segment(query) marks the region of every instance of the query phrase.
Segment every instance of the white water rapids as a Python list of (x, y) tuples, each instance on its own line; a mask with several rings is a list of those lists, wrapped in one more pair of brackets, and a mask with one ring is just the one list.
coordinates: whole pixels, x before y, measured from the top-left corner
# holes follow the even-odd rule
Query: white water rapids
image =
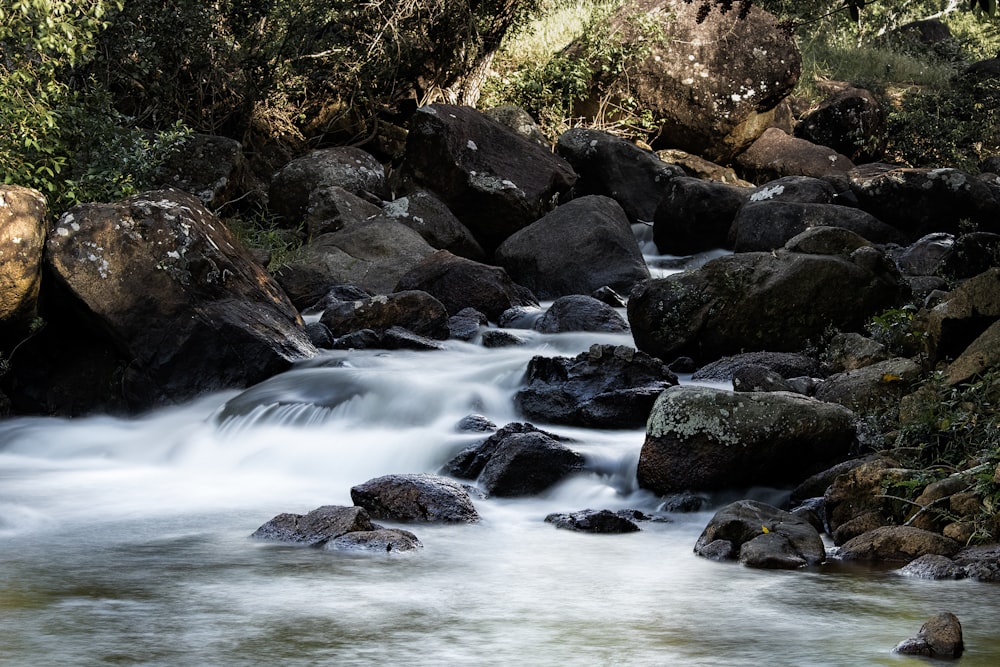
[[(474, 501), (484, 520), (477, 526), (409, 526), (425, 547), (414, 553), (355, 554), (260, 543), (247, 536), (279, 512), (305, 513), (323, 504), (351, 505), (350, 487), (386, 473), (436, 472), (452, 455), (486, 436), (456, 431), (459, 419), (476, 412), (500, 425), (519, 420), (511, 401), (534, 354), (573, 356), (595, 343), (633, 344), (629, 335), (518, 333), (530, 344), (497, 350), (451, 340), (442, 352), (334, 352), (241, 393), (229, 392), (135, 418), (20, 418), (0, 421), (0, 666), (154, 665), (158, 666), (329, 665), (548, 665), (908, 666), (928, 663), (890, 653), (934, 613), (952, 610), (963, 622), (967, 647), (962, 667), (1000, 665), (1000, 587), (980, 583), (908, 579), (896, 573), (833, 564), (802, 571), (760, 571), (698, 558), (691, 550), (712, 511), (674, 516), (673, 523), (645, 523), (638, 534), (592, 535), (559, 530), (543, 521), (547, 513), (609, 508), (656, 509), (660, 500), (635, 488), (635, 467), (645, 433), (538, 426), (575, 438), (571, 446), (586, 456), (588, 470), (537, 498)], [(757, 495), (774, 503), (779, 494)]]

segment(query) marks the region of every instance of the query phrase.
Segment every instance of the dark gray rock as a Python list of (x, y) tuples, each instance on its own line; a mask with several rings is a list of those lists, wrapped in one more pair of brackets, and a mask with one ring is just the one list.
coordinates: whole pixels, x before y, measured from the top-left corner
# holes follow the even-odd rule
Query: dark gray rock
[(736, 252), (747, 252), (769, 250), (780, 248), (797, 235), (812, 227), (836, 227), (848, 230), (875, 244), (901, 243), (906, 239), (902, 234), (864, 211), (854, 208), (829, 204), (800, 203), (783, 201), (761, 201), (749, 203), (742, 207), (733, 222), (732, 230), (733, 240), (732, 246)]
[(543, 431), (528, 423), (514, 422), (504, 426), (491, 436), (479, 444), (465, 449), (450, 460), (443, 468), (443, 473), (460, 479), (474, 479), (478, 478), (486, 464), (495, 453), (504, 440), (513, 435), (528, 433), (540, 433), (554, 440), (560, 440), (559, 436)]
[(351, 532), (332, 539), (323, 545), (323, 550), (332, 551), (389, 553), (412, 552), (420, 549), (424, 546), (412, 532), (400, 529), (387, 529), (383, 528), (374, 530)]
[(585, 331), (618, 333), (628, 331), (628, 325), (624, 318), (612, 307), (587, 295), (577, 294), (564, 296), (555, 300), (545, 313), (534, 325), (534, 329), (542, 333), (555, 333), (575, 331)]
[[(807, 522), (790, 513), (758, 501), (741, 500), (722, 508), (715, 514), (698, 539), (694, 547), (695, 553), (721, 561), (720, 555), (727, 554), (729, 558), (737, 556), (743, 564), (752, 567), (792, 569), (806, 565), (816, 565), (825, 562), (826, 554), (822, 539), (816, 529)], [(720, 541), (729, 543), (729, 549), (716, 543)]]
[(834, 204), (838, 193), (833, 184), (827, 179), (796, 175), (789, 175), (765, 183), (752, 189), (747, 193), (748, 203), (771, 201), (776, 201), (809, 204)]
[(527, 432), (508, 436), (501, 441), (493, 454), (486, 463), (478, 480), (480, 485), (490, 494), (497, 497), (517, 497), (534, 495), (545, 491), (583, 467), (584, 459), (581, 455), (540, 432)]
[(258, 528), (250, 537), (257, 540), (314, 546), (319, 546), (333, 539), (350, 532), (376, 530), (367, 511), (360, 507), (322, 506), (304, 515), (285, 513), (276, 516)]
[(505, 268), (515, 282), (526, 287), (540, 299), (552, 299), (571, 294), (588, 294), (605, 285), (626, 294), (637, 283), (649, 277), (649, 272), (627, 219), (619, 205), (610, 198), (593, 195), (572, 200), (510, 236), (496, 251), (496, 262)]
[(901, 574), (917, 578), (938, 580), (945, 579), (962, 579), (966, 577), (964, 569), (946, 556), (934, 554), (928, 554), (917, 558), (900, 569)]
[(351, 498), (355, 504), (365, 508), (371, 516), (377, 519), (408, 522), (451, 523), (478, 523), (479, 517), (466, 489), (459, 484), (444, 477), (426, 474), (394, 474), (373, 479), (351, 488)]
[(782, 130), (774, 127), (768, 129), (745, 151), (736, 158), (736, 166), (743, 177), (752, 182), (762, 184), (788, 175), (800, 175), (820, 178), (838, 176), (843, 177), (855, 166), (848, 156), (842, 154), (833, 149), (791, 136)]
[(380, 334), (394, 327), (402, 327), (416, 334), (440, 340), (447, 339), (449, 335), (447, 311), (442, 303), (426, 292), (411, 290), (373, 297), (363, 300), (339, 303), (327, 308), (320, 320), (335, 336), (339, 337), (365, 329), (370, 329)]
[(640, 527), (629, 517), (609, 510), (594, 511), (590, 509), (572, 513), (554, 513), (546, 516), (545, 521), (554, 525), (558, 528), (581, 532), (604, 534), (620, 534), (640, 531)]
[(750, 191), (746, 188), (718, 182), (686, 177), (672, 179), (664, 189), (664, 193), (654, 216), (653, 239), (658, 250), (663, 254), (688, 255), (719, 248), (732, 248), (730, 229), (740, 209), (747, 201)]
[(790, 378), (800, 376), (818, 376), (823, 375), (820, 366), (816, 360), (804, 354), (781, 352), (770, 352), (762, 351), (744, 353), (722, 358), (707, 364), (698, 369), (691, 377), (695, 380), (728, 381), (732, 380), (740, 368), (748, 366), (762, 366), (784, 378)]
[(383, 203), (382, 215), (386, 218), (398, 222), (414, 230), (434, 248), (448, 251), (457, 256), (480, 262), (486, 261), (486, 254), (469, 229), (459, 221), (443, 202), (430, 192), (418, 190)]
[(829, 147), (856, 162), (871, 162), (882, 158), (887, 140), (885, 111), (871, 92), (862, 88), (846, 87), (822, 101), (818, 107), (801, 119), (795, 128), (795, 136), (819, 145)]
[(557, 423), (600, 428), (635, 428), (643, 425), (656, 398), (663, 390), (677, 384), (677, 378), (660, 360), (625, 346), (595, 345), (574, 358), (536, 356), (529, 362), (524, 387), (515, 395), (515, 404), (520, 412), (529, 418)]

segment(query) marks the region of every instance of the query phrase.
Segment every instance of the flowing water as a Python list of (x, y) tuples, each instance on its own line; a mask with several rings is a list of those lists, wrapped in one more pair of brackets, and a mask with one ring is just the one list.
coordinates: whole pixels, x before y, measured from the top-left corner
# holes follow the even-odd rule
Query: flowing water
[[(927, 665), (889, 652), (934, 613), (950, 609), (963, 621), (967, 648), (963, 667), (1000, 664), (1000, 587), (967, 581), (941, 582), (909, 579), (892, 572), (832, 564), (804, 571), (759, 571), (697, 558), (691, 548), (712, 512), (673, 516), (673, 522), (645, 524), (639, 533), (618, 536), (581, 534), (557, 529), (543, 521), (547, 513), (595, 508), (657, 510), (658, 499), (636, 488), (635, 467), (644, 436), (642, 430), (606, 431), (540, 426), (576, 438), (572, 446), (587, 457), (587, 470), (538, 498), (475, 501), (483, 520), (476, 526), (410, 526), (425, 547), (414, 553), (355, 554), (260, 543), (247, 538), (258, 526), (281, 512), (305, 513), (323, 504), (350, 504), (350, 486), (387, 473), (436, 472), (451, 456), (484, 436), (457, 431), (459, 419), (476, 412), (501, 425), (518, 419), (511, 402), (531, 355), (575, 355), (596, 342), (631, 344), (630, 335), (520, 333), (528, 345), (495, 350), (453, 341), (441, 352), (332, 352), (242, 393), (228, 392), (137, 418), (13, 419), (0, 422), (0, 665), (580, 665)], [(755, 496), (777, 503), (781, 492), (758, 490)]]

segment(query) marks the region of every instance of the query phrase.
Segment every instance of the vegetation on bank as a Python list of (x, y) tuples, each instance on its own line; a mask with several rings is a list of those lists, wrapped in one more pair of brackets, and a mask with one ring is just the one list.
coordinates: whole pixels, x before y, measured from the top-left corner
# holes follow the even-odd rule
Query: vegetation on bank
[[(161, 165), (191, 132), (221, 134), (241, 141), (261, 177), (308, 147), (368, 143), (384, 123), (402, 123), (417, 105), (438, 101), (476, 103), (480, 108), (513, 103), (530, 110), (550, 138), (585, 121), (574, 116), (574, 104), (588, 94), (594, 70), (624, 68), (642, 52), (642, 44), (614, 48), (606, 20), (622, 0), (373, 0), (363, 3), (344, 0), (182, 0), (166, 3), (149, 0), (13, 0), (0, 7), (0, 180), (42, 190), (56, 215), (77, 202), (115, 200), (151, 186)], [(859, 3), (753, 0), (787, 21), (802, 49), (804, 71), (794, 96), (800, 109), (820, 102), (826, 81), (845, 81), (872, 89), (890, 110), (886, 160), (914, 166), (955, 166), (975, 173), (984, 157), (1000, 154), (1000, 82), (964, 74), (969, 63), (1000, 54), (1000, 21), (967, 9), (966, 0), (924, 0)], [(983, 541), (1000, 537), (1000, 431), (997, 413), (1000, 371), (953, 388), (932, 372), (909, 404), (907, 419), (879, 424), (879, 446), (892, 451), (902, 464), (922, 471), (924, 482), (966, 470), (982, 502), (973, 540)], [(910, 357), (919, 338), (910, 310), (888, 312), (872, 321), (869, 334)], [(248, 209), (232, 222), (253, 243), (289, 251), (293, 241), (260, 210)], [(954, 36), (931, 49), (890, 33), (895, 27), (939, 13)], [(640, 109), (617, 109), (615, 122), (586, 121), (635, 139), (647, 139), (657, 123)], [(886, 490), (911, 502), (916, 485)], [(725, 1), (704, 2), (709, 11), (723, 11)], [(576, 40), (578, 50), (571, 55), (564, 49)]]

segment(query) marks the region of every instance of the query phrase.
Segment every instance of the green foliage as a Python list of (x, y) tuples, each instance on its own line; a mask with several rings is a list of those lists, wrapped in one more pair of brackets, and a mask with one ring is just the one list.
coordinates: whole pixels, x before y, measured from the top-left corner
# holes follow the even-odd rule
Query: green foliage
[(892, 356), (911, 357), (920, 354), (923, 350), (926, 333), (914, 327), (914, 317), (917, 310), (916, 306), (908, 305), (901, 308), (887, 310), (870, 318), (865, 327), (868, 334), (873, 340), (884, 345)]
[(263, 252), (268, 258), (267, 269), (273, 273), (291, 261), (304, 245), (305, 235), (302, 228), (292, 230), (282, 226), (279, 219), (263, 211), (251, 211), (239, 216), (235, 216), (224, 220), (227, 228), (248, 248)]

